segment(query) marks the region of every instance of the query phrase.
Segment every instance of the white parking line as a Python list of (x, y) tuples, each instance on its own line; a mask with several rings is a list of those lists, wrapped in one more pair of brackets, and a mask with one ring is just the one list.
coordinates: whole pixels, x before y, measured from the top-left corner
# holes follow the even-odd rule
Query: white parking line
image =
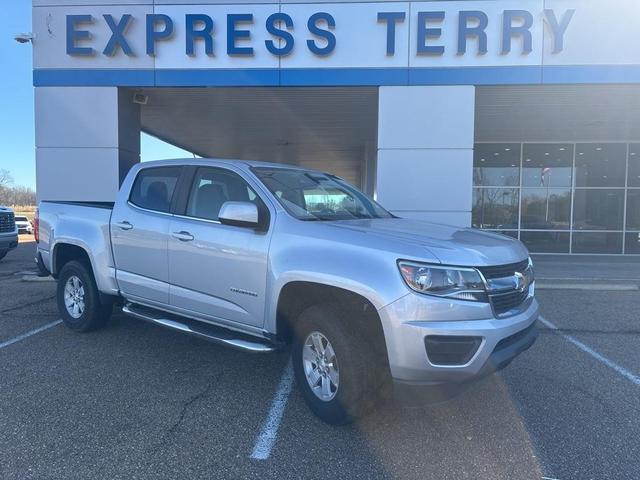
[(49, 329), (56, 326), (62, 322), (62, 320), (58, 320), (38, 328), (13, 338), (2, 343), (0, 343), (0, 349), (8, 346), (25, 339), (31, 336)]
[(288, 399), (292, 389), (293, 381), (293, 371), (291, 359), (289, 359), (281, 377), (280, 382), (274, 396), (268, 415), (259, 435), (257, 438), (250, 458), (260, 460), (264, 460), (268, 459), (276, 440), (278, 431)]
[(584, 352), (590, 355), (597, 360), (629, 380), (636, 385), (640, 387), (640, 378), (601, 354), (573, 337), (558, 330), (558, 327), (548, 320), (540, 316), (539, 319), (542, 323), (552, 330), (556, 330), (558, 334)]

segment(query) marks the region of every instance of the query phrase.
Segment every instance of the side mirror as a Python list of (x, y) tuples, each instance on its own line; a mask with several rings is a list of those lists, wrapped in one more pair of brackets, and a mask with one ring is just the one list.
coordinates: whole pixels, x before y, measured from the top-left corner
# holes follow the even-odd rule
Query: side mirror
[(252, 228), (257, 228), (259, 225), (259, 214), (257, 206), (252, 202), (226, 201), (222, 206), (217, 217), (222, 224), (227, 225)]

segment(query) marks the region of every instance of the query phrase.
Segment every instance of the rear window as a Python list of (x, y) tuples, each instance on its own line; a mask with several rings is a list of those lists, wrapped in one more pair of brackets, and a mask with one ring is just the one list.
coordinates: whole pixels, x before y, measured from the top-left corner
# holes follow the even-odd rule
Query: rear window
[(28, 221), (28, 218), (24, 216), (15, 216), (15, 221)]
[(181, 167), (157, 167), (142, 170), (137, 176), (130, 195), (129, 201), (139, 207), (155, 211), (168, 213), (170, 211), (171, 203), (181, 171)]

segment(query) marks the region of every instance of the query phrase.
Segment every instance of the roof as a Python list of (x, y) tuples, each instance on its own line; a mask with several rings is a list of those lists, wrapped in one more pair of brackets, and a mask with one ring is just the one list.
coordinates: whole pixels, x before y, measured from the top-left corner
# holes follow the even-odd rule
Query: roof
[(319, 170), (282, 163), (267, 162), (254, 160), (225, 159), (221, 158), (194, 158), (189, 157), (185, 158), (181, 158), (149, 161), (139, 164), (142, 168), (154, 165), (177, 165), (181, 164), (194, 165), (205, 165), (210, 164), (214, 166), (217, 165), (234, 165), (240, 167), (259, 167), (276, 168), (294, 170), (320, 172)]

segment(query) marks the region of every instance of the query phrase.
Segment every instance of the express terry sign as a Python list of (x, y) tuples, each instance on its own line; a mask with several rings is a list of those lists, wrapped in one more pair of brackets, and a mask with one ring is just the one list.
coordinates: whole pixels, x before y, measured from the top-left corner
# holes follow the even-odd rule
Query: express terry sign
[[(305, 48), (319, 57), (331, 55), (340, 44), (340, 29), (349, 30), (349, 24), (339, 25), (332, 14), (325, 11), (318, 11), (308, 16), (302, 26), (296, 24), (292, 16), (282, 12), (272, 13), (260, 26), (252, 13), (228, 13), (222, 18), (214, 18), (209, 15), (198, 13), (184, 14), (184, 37), (178, 40), (173, 18), (165, 14), (149, 14), (142, 18), (134, 18), (130, 13), (117, 17), (106, 13), (100, 18), (89, 15), (66, 15), (66, 54), (73, 56), (91, 56), (99, 53), (111, 57), (121, 52), (126, 56), (146, 55), (155, 56), (157, 45), (162, 42), (183, 41), (186, 55), (195, 56), (200, 51), (211, 57), (225, 53), (230, 56), (253, 56), (257, 48), (263, 48), (271, 54), (280, 57), (291, 54), (296, 48)], [(457, 27), (456, 55), (464, 55), (469, 51), (477, 55), (484, 55), (488, 52), (490, 16), (479, 10), (462, 10), (457, 13), (457, 19), (446, 24)], [(520, 54), (528, 54), (533, 50), (532, 28), (536, 20), (531, 12), (526, 10), (503, 10), (499, 21), (500, 53), (507, 54), (517, 47)], [(417, 11), (417, 28), (411, 28), (416, 55), (439, 56), (445, 55), (444, 34), (446, 11)], [(385, 34), (386, 41), (371, 45), (371, 48), (380, 49), (388, 56), (395, 55), (398, 28), (408, 20), (405, 11), (385, 11), (377, 13), (372, 19)], [(564, 47), (564, 38), (576, 10), (571, 9), (558, 13), (551, 9), (545, 9), (539, 19), (545, 22), (552, 37), (553, 53), (561, 52)], [(145, 52), (136, 51), (126, 35), (133, 23), (143, 21), (146, 33)], [(104, 22), (110, 31), (110, 37), (105, 45), (96, 45), (93, 41), (92, 30), (97, 22)], [(259, 28), (265, 29), (269, 37), (260, 45), (252, 39), (252, 33)], [(226, 38), (220, 38), (217, 33), (219, 22), (226, 23)], [(353, 18), (356, 22), (365, 21), (361, 18)], [(200, 42), (203, 48), (196, 48)]]

